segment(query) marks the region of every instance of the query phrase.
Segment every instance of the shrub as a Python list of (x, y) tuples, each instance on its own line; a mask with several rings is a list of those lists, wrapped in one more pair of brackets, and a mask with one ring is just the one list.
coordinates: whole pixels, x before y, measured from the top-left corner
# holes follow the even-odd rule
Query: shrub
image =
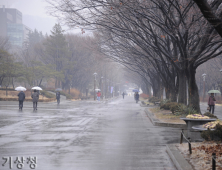
[(217, 124), (215, 128), (215, 130), (211, 130), (209, 129), (206, 131), (204, 131), (201, 133), (201, 137), (207, 141), (213, 140), (218, 141), (222, 141), (222, 125), (218, 124)]
[(174, 112), (176, 116), (177, 115), (184, 115), (195, 114), (199, 114), (194, 108), (190, 106), (190, 107), (187, 106), (183, 104), (179, 104), (178, 107), (178, 109)]
[(165, 99), (160, 101), (160, 106), (164, 105), (164, 104), (172, 102), (168, 99)]
[(160, 102), (160, 99), (156, 97), (151, 97), (149, 100), (150, 103)]
[(170, 110), (170, 107), (173, 106), (177, 105), (179, 103), (173, 102), (169, 102), (164, 104), (160, 107), (161, 108), (159, 109)]
[(214, 115), (209, 112), (204, 113), (204, 116), (207, 116), (211, 118), (215, 118), (218, 119), (218, 117)]
[(169, 107), (171, 112), (172, 112), (174, 115), (176, 111), (177, 111), (180, 104), (175, 102), (173, 102)]
[(55, 98), (57, 97), (53, 94), (47, 91), (43, 90), (39, 93), (41, 93), (41, 95), (43, 95), (48, 98)]

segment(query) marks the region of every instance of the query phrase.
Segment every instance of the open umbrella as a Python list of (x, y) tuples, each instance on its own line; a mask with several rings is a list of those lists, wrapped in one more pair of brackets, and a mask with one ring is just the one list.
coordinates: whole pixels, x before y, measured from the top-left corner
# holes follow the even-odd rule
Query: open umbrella
[(32, 86), (32, 90), (42, 90), (42, 88), (37, 86), (33, 87)]
[(95, 89), (95, 91), (102, 91), (99, 89)]
[(17, 91), (26, 91), (26, 88), (21, 86), (19, 86), (14, 89)]
[(211, 90), (207, 92), (210, 93), (220, 93), (218, 94), (222, 93), (218, 90)]
[(139, 90), (138, 89), (134, 89), (131, 91), (135, 92), (139, 92)]
[(62, 89), (60, 88), (58, 88), (54, 91), (62, 91)]

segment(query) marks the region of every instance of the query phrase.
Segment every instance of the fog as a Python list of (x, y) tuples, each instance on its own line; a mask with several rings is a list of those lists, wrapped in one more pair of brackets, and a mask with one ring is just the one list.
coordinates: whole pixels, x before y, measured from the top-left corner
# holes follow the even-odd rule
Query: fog
[[(23, 16), (23, 24), (33, 30), (36, 29), (39, 31), (42, 31), (44, 35), (45, 33), (50, 34), (50, 31), (55, 24), (59, 22), (57, 19), (51, 16), (47, 13), (47, 9), (48, 3), (44, 0), (1, 0), (0, 3), (1, 8), (3, 5), (7, 8), (15, 8), (21, 12), (22, 12)], [(81, 33), (81, 30), (79, 29), (74, 31), (69, 29), (65, 26), (62, 26), (63, 29), (67, 31), (65, 32)]]

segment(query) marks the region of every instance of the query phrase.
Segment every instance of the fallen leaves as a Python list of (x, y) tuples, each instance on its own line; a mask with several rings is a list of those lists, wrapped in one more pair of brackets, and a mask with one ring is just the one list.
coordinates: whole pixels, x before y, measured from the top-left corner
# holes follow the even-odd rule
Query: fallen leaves
[(190, 155), (188, 151), (188, 147), (187, 144), (182, 144), (178, 147), (185, 156), (185, 157), (189, 157), (189, 159), (190, 163), (194, 166), (196, 170), (211, 170), (212, 168), (212, 153), (216, 153), (216, 169), (218, 170), (222, 170), (222, 144), (210, 143), (192, 143), (192, 154)]

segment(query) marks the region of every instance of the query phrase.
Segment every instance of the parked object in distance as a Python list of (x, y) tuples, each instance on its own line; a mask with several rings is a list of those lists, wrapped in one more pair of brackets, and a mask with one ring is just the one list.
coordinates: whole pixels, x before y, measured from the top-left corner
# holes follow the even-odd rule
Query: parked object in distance
[(42, 88), (37, 86), (33, 87), (32, 86), (32, 90), (42, 90)]
[(21, 86), (19, 86), (14, 89), (17, 91), (26, 91), (26, 88)]
[(217, 93), (221, 94), (222, 93), (218, 90), (211, 90), (207, 92), (210, 93)]

